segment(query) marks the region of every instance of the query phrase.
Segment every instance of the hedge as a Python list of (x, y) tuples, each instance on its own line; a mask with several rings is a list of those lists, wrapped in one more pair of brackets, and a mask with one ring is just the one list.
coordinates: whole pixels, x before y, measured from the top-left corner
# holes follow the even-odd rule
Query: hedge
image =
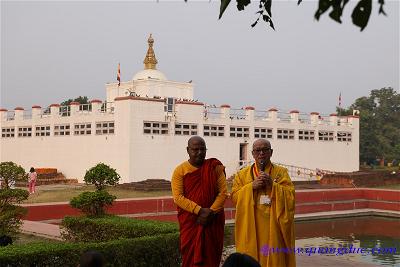
[(78, 266), (79, 260), (82, 254), (86, 251), (90, 249), (96, 250), (103, 254), (106, 260), (106, 266), (148, 267), (146, 266), (159, 267), (176, 267), (180, 266), (179, 242), (179, 232), (174, 233), (154, 236), (149, 236), (132, 239), (123, 239), (105, 242), (93, 243), (34, 243), (22, 245), (13, 245), (0, 248), (0, 266), (15, 267), (57, 266), (74, 267)]
[(178, 225), (176, 223), (145, 220), (109, 215), (110, 216), (98, 217), (65, 217), (62, 222), (61, 231), (63, 238), (69, 241), (82, 242), (100, 242), (118, 239), (119, 238), (135, 238), (139, 237), (170, 233), (174, 233), (179, 231)]

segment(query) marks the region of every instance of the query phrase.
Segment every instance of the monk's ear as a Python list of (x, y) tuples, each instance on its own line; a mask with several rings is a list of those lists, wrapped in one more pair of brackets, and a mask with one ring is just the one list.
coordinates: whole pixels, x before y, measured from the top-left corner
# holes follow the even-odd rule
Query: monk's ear
[(273, 153), (273, 149), (271, 147), (271, 157)]

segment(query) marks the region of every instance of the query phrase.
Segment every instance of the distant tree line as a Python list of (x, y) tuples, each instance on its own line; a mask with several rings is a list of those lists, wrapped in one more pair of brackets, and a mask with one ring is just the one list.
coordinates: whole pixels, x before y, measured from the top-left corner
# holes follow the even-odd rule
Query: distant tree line
[(369, 96), (364, 96), (357, 99), (352, 105), (345, 109), (337, 108), (338, 115), (352, 115), (354, 110), (359, 110), (360, 114), (360, 161), (370, 164), (379, 159), (390, 163), (394, 160), (398, 163), (400, 159), (400, 94), (390, 87), (372, 90)]

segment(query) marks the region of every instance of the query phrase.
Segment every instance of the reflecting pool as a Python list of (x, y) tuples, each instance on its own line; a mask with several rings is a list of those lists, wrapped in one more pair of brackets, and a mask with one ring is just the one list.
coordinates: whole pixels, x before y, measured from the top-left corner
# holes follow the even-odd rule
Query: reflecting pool
[[(340, 257), (344, 259), (360, 262), (372, 263), (377, 265), (386, 266), (400, 266), (400, 219), (396, 218), (376, 216), (364, 216), (360, 217), (351, 217), (336, 219), (328, 219), (300, 221), (296, 221), (295, 227), (296, 235), (296, 253), (302, 253), (311, 257), (314, 255), (323, 255), (327, 257)], [(227, 247), (234, 245), (234, 225), (227, 228), (225, 243)]]

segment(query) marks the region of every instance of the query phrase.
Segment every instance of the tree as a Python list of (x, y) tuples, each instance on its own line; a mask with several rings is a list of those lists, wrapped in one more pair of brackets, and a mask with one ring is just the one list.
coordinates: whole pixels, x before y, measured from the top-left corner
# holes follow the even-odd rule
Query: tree
[(111, 185), (113, 186), (119, 183), (120, 176), (116, 171), (116, 170), (103, 163), (98, 163), (96, 166), (88, 170), (85, 175), (84, 180), (86, 184), (91, 184), (95, 185), (96, 189), (99, 190), (105, 189), (106, 185)]
[(105, 189), (107, 185), (113, 186), (119, 183), (120, 175), (116, 171), (116, 170), (103, 163), (99, 163), (94, 167), (88, 170), (85, 175), (84, 180), (86, 184), (93, 184), (96, 188), (96, 192), (83, 192), (78, 196), (71, 199), (70, 204), (72, 207), (77, 208), (87, 215), (92, 216), (100, 216), (104, 214), (104, 207), (107, 205), (112, 205), (112, 203), (116, 198), (116, 197), (108, 193)]
[(77, 102), (81, 104), (79, 107), (79, 110), (83, 110), (90, 111), (91, 109), (91, 103), (89, 103), (88, 98), (87, 96), (80, 96), (74, 99), (69, 99), (64, 101), (60, 103), (60, 112), (62, 115), (63, 116), (69, 116), (70, 110), (71, 110), (70, 106), (71, 102)]
[(62, 106), (69, 106), (71, 102), (79, 102), (81, 104), (89, 104), (88, 97), (86, 96), (80, 96), (74, 99), (69, 99), (64, 101), (59, 104)]
[[(338, 23), (342, 23), (341, 18), (345, 7), (349, 0), (319, 0), (318, 8), (314, 16), (316, 20), (319, 20), (322, 15), (330, 9), (329, 17)], [(372, 0), (359, 0), (351, 15), (353, 24), (359, 27), (361, 31), (364, 30), (368, 23), (371, 14), (372, 8)], [(254, 27), (259, 21), (261, 17), (265, 23), (268, 23), (271, 28), (275, 30), (275, 28), (272, 19), (272, 14), (271, 10), (273, 0), (259, 0), (259, 6), (258, 17), (255, 22), (250, 26)], [(251, 0), (236, 0), (237, 5), (237, 9), (240, 11), (244, 10), (246, 6), (250, 4)], [(221, 0), (219, 19), (220, 19), (228, 6), (232, 0)], [(384, 6), (385, 0), (378, 0), (379, 8), (378, 14), (386, 15), (386, 14), (383, 8)], [(303, 0), (298, 0), (297, 2), (298, 6)]]
[(360, 97), (347, 109), (342, 109), (338, 108), (337, 110), (340, 115), (347, 115), (351, 114), (352, 110), (360, 110), (360, 161), (367, 162), (371, 162), (378, 158), (391, 161), (400, 159), (400, 94), (395, 91), (394, 89), (389, 87), (390, 88), (384, 88), (372, 90), (369, 97)]
[(22, 223), (22, 216), (26, 213), (26, 209), (18, 205), (14, 205), (20, 203), (28, 198), (29, 194), (28, 190), (18, 189), (10, 189), (10, 184), (18, 180), (27, 180), (26, 174), (23, 168), (13, 162), (0, 162), (0, 177), (2, 180), (2, 187), (0, 190), (0, 237), (8, 236), (7, 237), (15, 238)]
[(27, 181), (27, 176), (24, 169), (20, 166), (16, 164), (13, 162), (1, 162), (0, 165), (0, 171), (1, 187), (5, 189), (9, 189), (12, 184), (19, 180), (23, 181)]

